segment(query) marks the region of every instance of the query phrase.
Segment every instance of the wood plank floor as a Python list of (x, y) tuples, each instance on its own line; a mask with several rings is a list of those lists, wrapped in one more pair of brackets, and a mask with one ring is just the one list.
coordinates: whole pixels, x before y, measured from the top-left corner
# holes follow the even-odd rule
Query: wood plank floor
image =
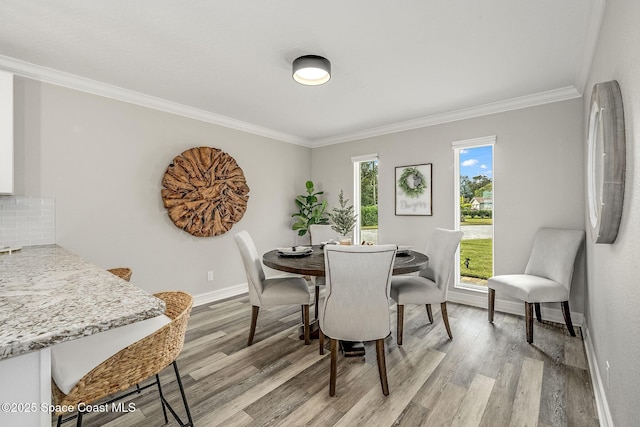
[[(299, 307), (261, 309), (253, 347), (246, 347), (251, 309), (246, 295), (221, 302), (193, 308), (184, 348), (178, 362), (195, 424), (199, 427), (218, 426), (390, 426), (599, 426), (581, 333), (577, 327), (578, 338), (569, 336), (564, 326), (547, 322), (534, 324), (534, 345), (526, 344), (523, 317), (496, 313), (494, 325), (487, 322), (487, 310), (449, 303), (448, 310), (454, 339), (450, 342), (444, 329), (438, 305), (434, 305), (434, 324), (429, 324), (424, 306), (405, 306), (404, 346), (397, 346), (395, 338), (395, 305), (392, 309), (392, 334), (385, 341), (390, 394), (387, 398), (381, 392), (373, 343), (366, 343), (366, 357), (350, 358), (339, 356), (336, 397), (328, 397), (329, 352), (319, 356), (317, 340), (307, 347), (298, 339), (296, 329), (300, 316)], [(83, 426), (165, 426), (157, 393), (151, 389), (131, 398), (137, 410), (127, 413), (112, 412), (85, 416)], [(163, 389), (179, 413), (183, 413), (173, 370), (167, 369), (162, 373)], [(169, 426), (178, 425), (170, 418)]]

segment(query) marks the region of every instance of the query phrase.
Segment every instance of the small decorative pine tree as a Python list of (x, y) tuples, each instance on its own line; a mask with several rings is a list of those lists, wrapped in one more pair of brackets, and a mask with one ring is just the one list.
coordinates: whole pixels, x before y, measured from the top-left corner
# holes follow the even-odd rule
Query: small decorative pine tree
[(339, 202), (340, 208), (333, 208), (331, 213), (329, 215), (333, 224), (331, 228), (342, 236), (347, 236), (353, 229), (357, 221), (357, 217), (355, 214), (353, 205), (348, 205), (348, 199), (344, 199), (343, 190), (341, 190), (338, 200)]

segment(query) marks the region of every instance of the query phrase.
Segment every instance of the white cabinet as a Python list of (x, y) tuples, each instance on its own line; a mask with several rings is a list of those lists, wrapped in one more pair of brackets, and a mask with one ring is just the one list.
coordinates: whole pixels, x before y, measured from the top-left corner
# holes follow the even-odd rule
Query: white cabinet
[(13, 115), (13, 74), (0, 69), (0, 194), (13, 194), (14, 188), (14, 141), (13, 128), (14, 124)]

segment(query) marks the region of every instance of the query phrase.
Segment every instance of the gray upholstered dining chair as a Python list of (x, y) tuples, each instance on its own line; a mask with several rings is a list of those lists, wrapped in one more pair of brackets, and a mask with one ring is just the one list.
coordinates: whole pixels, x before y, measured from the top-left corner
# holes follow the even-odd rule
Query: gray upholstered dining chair
[(429, 322), (433, 323), (431, 304), (440, 304), (443, 322), (450, 339), (452, 339), (451, 329), (449, 324), (446, 304), (448, 285), (454, 269), (455, 255), (463, 233), (459, 231), (448, 230), (436, 228), (433, 232), (426, 246), (425, 253), (429, 258), (429, 266), (415, 275), (397, 276), (392, 279), (390, 296), (397, 304), (397, 344), (402, 346), (403, 334), (404, 304), (425, 304)]
[(332, 241), (338, 242), (340, 236), (337, 232), (333, 230), (331, 225), (327, 224), (314, 224), (309, 226), (309, 232), (311, 239), (311, 245), (319, 245), (325, 242)]
[(376, 341), (377, 362), (383, 394), (389, 395), (384, 350), (384, 339), (390, 332), (389, 290), (396, 250), (396, 245), (362, 246), (350, 246), (328, 245), (324, 247), (325, 261), (326, 294), (320, 312), (320, 354), (324, 352), (324, 335), (331, 339), (330, 397), (335, 395), (338, 340), (351, 341)]
[(240, 251), (247, 277), (248, 283), (249, 299), (252, 306), (252, 316), (249, 337), (247, 343), (248, 347), (252, 345), (260, 307), (266, 306), (301, 305), (303, 310), (304, 335), (305, 345), (310, 344), (309, 317), (310, 294), (306, 280), (300, 277), (279, 277), (267, 279), (254, 243), (247, 231), (242, 231), (236, 234), (235, 239)]
[(493, 323), (496, 291), (515, 298), (525, 302), (526, 339), (528, 343), (533, 343), (533, 309), (535, 305), (536, 319), (541, 322), (540, 303), (555, 302), (561, 302), (563, 314), (570, 335), (575, 336), (570, 314), (569, 303), (570, 290), (576, 256), (584, 238), (584, 230), (541, 228), (536, 234), (531, 254), (527, 265), (524, 274), (510, 274), (491, 277), (488, 281), (488, 320)]
[[(333, 230), (331, 224), (313, 224), (309, 226), (309, 232), (311, 239), (311, 245), (320, 245), (324, 242), (334, 241), (337, 242), (340, 238), (340, 234)], [(318, 318), (319, 302), (321, 292), (320, 287), (325, 287), (325, 277), (313, 277), (312, 282), (315, 288), (315, 317)]]

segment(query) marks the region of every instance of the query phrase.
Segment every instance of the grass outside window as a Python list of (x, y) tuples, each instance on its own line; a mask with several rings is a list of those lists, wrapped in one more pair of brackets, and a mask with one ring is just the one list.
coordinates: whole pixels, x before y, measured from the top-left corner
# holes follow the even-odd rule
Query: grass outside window
[(460, 222), (461, 227), (462, 226), (469, 225), (492, 225), (493, 223), (493, 219), (491, 218), (477, 218), (465, 217), (464, 221)]
[[(460, 274), (462, 278), (467, 277), (486, 280), (493, 275), (493, 271), (492, 264), (493, 260), (492, 247), (492, 239), (476, 239), (462, 240), (460, 244)], [(466, 262), (468, 258), (468, 267)]]

